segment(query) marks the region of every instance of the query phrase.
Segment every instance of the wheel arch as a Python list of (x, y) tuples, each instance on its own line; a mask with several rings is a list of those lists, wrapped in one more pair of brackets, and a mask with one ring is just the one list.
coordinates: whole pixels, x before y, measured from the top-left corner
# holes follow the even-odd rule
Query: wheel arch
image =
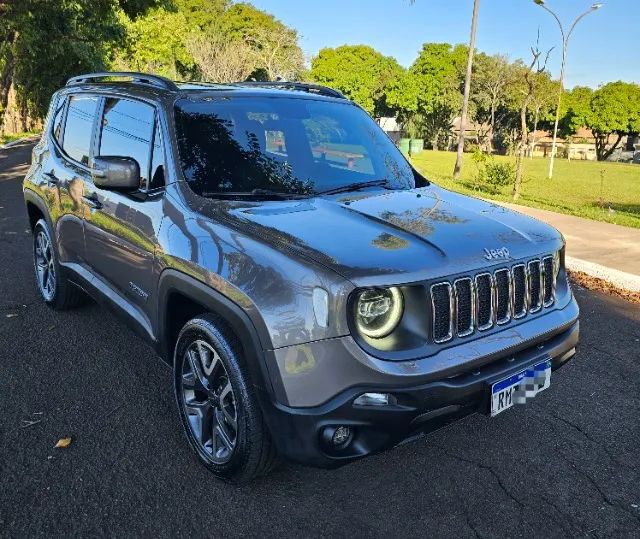
[(254, 385), (270, 393), (273, 392), (272, 380), (266, 361), (270, 340), (266, 327), (257, 327), (242, 308), (223, 294), (200, 281), (175, 269), (166, 269), (161, 273), (158, 289), (157, 331), (160, 357), (172, 367), (174, 360), (173, 355), (177, 336), (184, 323), (196, 316), (206, 313), (211, 313), (219, 317), (223, 324), (238, 337)]
[(51, 219), (45, 202), (35, 193), (29, 189), (25, 189), (24, 194), (24, 199), (31, 231), (33, 231), (38, 220), (43, 218), (48, 224), (52, 234), (55, 234)]

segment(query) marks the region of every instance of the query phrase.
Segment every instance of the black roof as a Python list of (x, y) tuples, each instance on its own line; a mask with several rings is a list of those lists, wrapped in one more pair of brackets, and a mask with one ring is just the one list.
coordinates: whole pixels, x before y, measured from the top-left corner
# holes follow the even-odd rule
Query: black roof
[[(279, 81), (271, 82), (246, 82), (224, 83), (194, 82), (175, 82), (161, 76), (135, 72), (99, 72), (85, 74), (73, 77), (68, 80), (66, 86), (85, 85), (89, 84), (94, 85), (117, 85), (121, 88), (131, 85), (137, 89), (152, 89), (170, 93), (186, 91), (223, 91), (232, 92), (246, 90), (255, 90), (299, 92), (333, 98), (346, 99), (342, 93), (332, 88), (315, 84), (300, 82)], [(112, 79), (129, 79), (125, 81), (116, 81)]]

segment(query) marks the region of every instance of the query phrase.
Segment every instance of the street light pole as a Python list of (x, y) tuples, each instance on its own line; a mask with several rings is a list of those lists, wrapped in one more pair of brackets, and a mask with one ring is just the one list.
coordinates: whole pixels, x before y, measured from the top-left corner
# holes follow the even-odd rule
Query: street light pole
[(565, 34), (564, 28), (562, 23), (558, 16), (549, 8), (545, 4), (545, 0), (533, 0), (535, 4), (539, 5), (553, 16), (558, 24), (562, 38), (562, 52), (560, 78), (560, 86), (557, 103), (553, 133), (551, 154), (548, 174), (548, 178), (551, 179), (553, 175), (554, 161), (556, 152), (559, 118), (563, 89), (566, 57), (569, 39), (573, 31), (580, 20), (590, 13), (602, 7), (602, 3), (595, 3), (586, 11), (577, 17), (572, 24), (567, 34)]
[(460, 175), (462, 165), (466, 125), (470, 91), (470, 86), (472, 74), (472, 69), (478, 13), (480, 0), (474, 0), (470, 38), (464, 89), (463, 102), (460, 123), (460, 128), (456, 160), (453, 175), (454, 179), (458, 179)]

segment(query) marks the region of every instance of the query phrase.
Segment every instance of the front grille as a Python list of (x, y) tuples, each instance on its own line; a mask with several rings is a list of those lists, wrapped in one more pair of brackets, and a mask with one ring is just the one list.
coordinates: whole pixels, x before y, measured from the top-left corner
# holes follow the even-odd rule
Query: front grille
[(432, 286), (431, 289), (433, 316), (433, 328), (434, 342), (439, 343), (452, 339), (452, 302), (451, 285), (448, 283), (441, 283)]
[(433, 341), (440, 344), (449, 341), (455, 337), (463, 337), (473, 334), (476, 330), (483, 331), (525, 316), (550, 306), (555, 302), (556, 284), (559, 262), (557, 257), (547, 256), (541, 259), (532, 260), (525, 264), (519, 263), (510, 267), (500, 268), (491, 273), (480, 273), (474, 276), (467, 276), (456, 279), (452, 285), (447, 281), (431, 285), (432, 323)]

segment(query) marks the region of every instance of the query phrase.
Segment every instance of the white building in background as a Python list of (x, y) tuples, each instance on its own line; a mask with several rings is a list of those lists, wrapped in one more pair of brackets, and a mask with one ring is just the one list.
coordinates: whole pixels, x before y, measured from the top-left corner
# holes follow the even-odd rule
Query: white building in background
[(390, 137), (396, 143), (401, 137), (401, 129), (395, 117), (381, 117), (376, 120), (380, 126)]

